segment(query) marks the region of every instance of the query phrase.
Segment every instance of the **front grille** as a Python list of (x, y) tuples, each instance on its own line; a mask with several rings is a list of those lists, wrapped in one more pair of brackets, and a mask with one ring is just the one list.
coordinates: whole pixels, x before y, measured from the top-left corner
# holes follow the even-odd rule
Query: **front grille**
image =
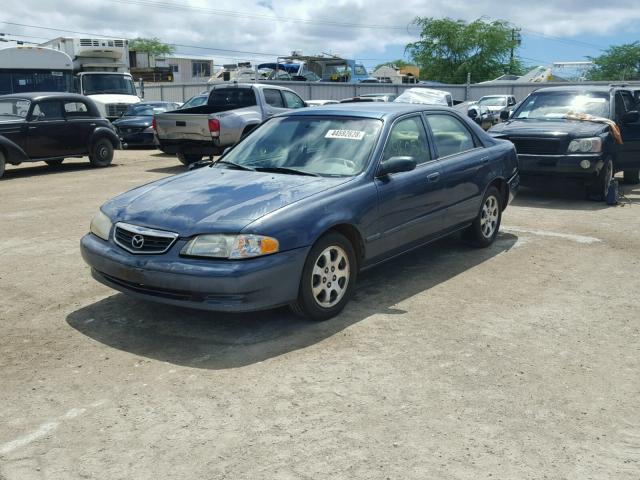
[(120, 117), (121, 115), (125, 113), (129, 106), (128, 104), (107, 104), (106, 107), (107, 116), (112, 117)]
[(527, 138), (523, 137), (512, 137), (508, 139), (515, 145), (518, 154), (543, 155), (560, 155), (565, 153), (565, 141), (561, 139)]
[(115, 243), (132, 254), (160, 254), (165, 252), (171, 247), (178, 237), (176, 233), (145, 228), (120, 222), (116, 224), (114, 235)]

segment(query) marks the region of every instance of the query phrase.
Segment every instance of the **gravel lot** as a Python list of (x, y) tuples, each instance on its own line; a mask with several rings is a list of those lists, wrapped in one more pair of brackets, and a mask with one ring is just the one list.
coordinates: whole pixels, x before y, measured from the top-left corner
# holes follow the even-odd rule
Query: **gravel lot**
[(624, 188), (630, 203), (615, 208), (583, 200), (580, 190), (558, 185), (549, 193), (525, 189), (504, 215), (502, 233), (492, 248), (476, 251), (453, 239), (443, 240), (362, 275), (355, 299), (338, 318), (319, 324), (301, 321), (284, 309), (248, 315), (221, 315), (143, 303), (95, 283), (79, 254), (79, 242), (99, 204), (121, 191), (183, 170), (174, 158), (146, 150), (117, 151), (113, 167), (93, 170), (85, 160), (69, 160), (57, 171), (37, 164), (9, 168), (0, 184), (0, 292), (0, 479), (415, 479), (640, 479), (640, 279), (640, 188)]

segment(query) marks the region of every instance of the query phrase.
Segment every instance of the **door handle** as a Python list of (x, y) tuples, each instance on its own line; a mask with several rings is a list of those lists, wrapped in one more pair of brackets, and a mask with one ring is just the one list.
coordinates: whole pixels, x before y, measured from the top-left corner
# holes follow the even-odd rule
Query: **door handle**
[(36, 126), (29, 126), (29, 130), (35, 130), (39, 127)]
[(438, 181), (440, 176), (440, 172), (435, 172), (433, 173), (428, 175), (427, 178), (428, 182), (429, 182), (433, 183)]
[(490, 157), (486, 156), (487, 157), (482, 157), (481, 159), (481, 163), (484, 164), (485, 164), (489, 163)]

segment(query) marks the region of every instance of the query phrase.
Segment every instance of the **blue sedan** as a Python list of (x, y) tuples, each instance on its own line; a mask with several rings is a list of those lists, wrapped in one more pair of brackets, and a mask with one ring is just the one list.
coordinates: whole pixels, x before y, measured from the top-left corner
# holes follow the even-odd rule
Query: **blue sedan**
[(295, 312), (314, 320), (325, 320), (339, 313), (351, 297), (360, 271), (459, 230), (469, 242), (481, 248), (492, 244), (498, 232), (502, 214), (518, 188), (517, 157), (512, 143), (492, 138), (471, 121), (448, 107), (376, 103), (350, 104), (295, 110), (269, 119), (219, 159), (202, 168), (136, 188), (105, 203), (91, 222), (90, 231), (81, 241), (81, 251), (96, 280), (115, 289), (148, 300), (201, 309), (241, 312), (290, 305)]

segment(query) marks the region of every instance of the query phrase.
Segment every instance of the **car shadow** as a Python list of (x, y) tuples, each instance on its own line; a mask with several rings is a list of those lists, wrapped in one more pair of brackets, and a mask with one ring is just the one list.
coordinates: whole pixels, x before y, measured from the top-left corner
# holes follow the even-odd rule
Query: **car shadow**
[(471, 248), (459, 241), (443, 240), (411, 252), (361, 274), (354, 297), (341, 314), (325, 322), (312, 322), (295, 316), (286, 308), (246, 314), (226, 314), (193, 310), (141, 301), (119, 293), (74, 311), (66, 319), (69, 325), (83, 334), (110, 347), (173, 364), (205, 369), (226, 369), (246, 366), (313, 345), (375, 314), (405, 314), (398, 304), (414, 295), (427, 292), (434, 287), (512, 248), (518, 236), (501, 232), (494, 245), (485, 249)]
[(595, 211), (610, 208), (604, 201), (598, 200), (591, 200), (587, 197), (584, 185), (584, 183), (570, 179), (558, 178), (546, 178), (542, 179), (526, 179), (526, 185), (521, 185), (516, 198), (512, 201), (512, 205), (522, 207), (567, 210), (578, 210)]
[[(31, 177), (43, 175), (49, 175), (66, 173), (70, 172), (87, 171), (95, 170), (88, 160), (78, 159), (75, 162), (70, 160), (58, 166), (50, 166), (42, 162), (33, 163), (33, 165), (27, 166), (21, 165), (20, 167), (14, 168), (8, 165), (1, 180), (3, 181), (13, 179)], [(107, 169), (118, 165), (113, 163), (112, 163)]]
[(147, 172), (156, 173), (177, 174), (186, 172), (189, 170), (183, 165), (178, 163), (178, 165), (166, 167), (162, 167), (154, 168), (146, 170)]

